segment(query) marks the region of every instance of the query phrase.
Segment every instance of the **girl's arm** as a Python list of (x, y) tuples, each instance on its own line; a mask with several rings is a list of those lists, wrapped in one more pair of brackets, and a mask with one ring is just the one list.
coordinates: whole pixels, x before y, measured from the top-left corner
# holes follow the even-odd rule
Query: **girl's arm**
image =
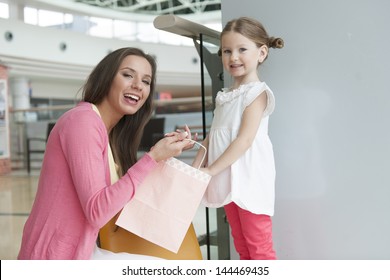
[(240, 128), (237, 136), (219, 158), (212, 164), (206, 168), (202, 169), (204, 171), (209, 174), (213, 176), (219, 173), (226, 168), (231, 165), (243, 155), (249, 148), (252, 144), (255, 137), (261, 121), (265, 109), (267, 105), (267, 96), (266, 92), (261, 93), (244, 111)]

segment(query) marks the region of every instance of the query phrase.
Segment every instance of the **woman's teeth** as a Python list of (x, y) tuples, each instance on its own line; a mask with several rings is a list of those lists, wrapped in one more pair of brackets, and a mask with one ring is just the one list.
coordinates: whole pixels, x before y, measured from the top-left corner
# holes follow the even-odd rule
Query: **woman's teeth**
[(139, 101), (140, 97), (132, 94), (125, 94), (125, 97), (128, 98), (132, 99), (136, 101)]

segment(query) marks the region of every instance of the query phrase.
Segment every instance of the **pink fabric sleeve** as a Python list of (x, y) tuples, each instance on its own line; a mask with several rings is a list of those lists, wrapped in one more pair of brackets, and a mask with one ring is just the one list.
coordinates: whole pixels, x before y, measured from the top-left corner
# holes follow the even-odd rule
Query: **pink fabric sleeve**
[(131, 198), (134, 194), (136, 188), (142, 181), (152, 168), (157, 164), (150, 156), (146, 155), (127, 171), (127, 173), (114, 184), (110, 186), (110, 180), (108, 162), (108, 138), (105, 126), (99, 116), (91, 110), (91, 114), (83, 115), (82, 117), (72, 116), (78, 120), (69, 120), (60, 133), (61, 145), (63, 149), (77, 194), (86, 217), (91, 224), (101, 227), (109, 221), (114, 215), (118, 213)]

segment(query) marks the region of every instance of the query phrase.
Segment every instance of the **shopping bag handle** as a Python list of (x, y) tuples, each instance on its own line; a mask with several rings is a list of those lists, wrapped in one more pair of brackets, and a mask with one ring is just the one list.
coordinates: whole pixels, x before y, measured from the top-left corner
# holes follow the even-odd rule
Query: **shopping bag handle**
[(202, 159), (198, 168), (196, 169), (200, 169), (205, 159), (207, 152), (207, 150), (205, 146), (198, 142), (192, 139), (183, 139), (189, 141), (199, 146), (204, 149), (204, 153)]

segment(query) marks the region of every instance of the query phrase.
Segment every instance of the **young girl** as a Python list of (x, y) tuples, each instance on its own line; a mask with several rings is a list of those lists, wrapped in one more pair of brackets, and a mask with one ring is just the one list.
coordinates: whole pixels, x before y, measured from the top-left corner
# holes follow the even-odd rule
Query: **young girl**
[[(280, 38), (269, 37), (262, 24), (252, 18), (242, 17), (237, 19), (229, 21), (221, 33), (221, 46), (219, 52), (224, 68), (229, 72), (233, 79), (232, 87), (218, 92), (216, 99), (216, 106), (210, 132), (203, 143), (208, 149), (208, 156), (207, 167), (201, 169), (213, 176), (203, 200), (204, 204), (208, 207), (219, 207), (224, 206), (228, 221), (231, 227), (235, 247), (241, 259), (276, 259), (272, 238), (272, 225), (270, 216), (274, 214), (274, 192), (275, 172), (274, 159), (272, 145), (268, 136), (268, 123), (269, 115), (273, 112), (275, 103), (274, 96), (272, 92), (265, 82), (260, 81), (257, 70), (267, 57), (270, 48), (282, 48), (285, 42)], [(194, 166), (198, 166), (201, 158), (200, 151), (194, 161)]]

